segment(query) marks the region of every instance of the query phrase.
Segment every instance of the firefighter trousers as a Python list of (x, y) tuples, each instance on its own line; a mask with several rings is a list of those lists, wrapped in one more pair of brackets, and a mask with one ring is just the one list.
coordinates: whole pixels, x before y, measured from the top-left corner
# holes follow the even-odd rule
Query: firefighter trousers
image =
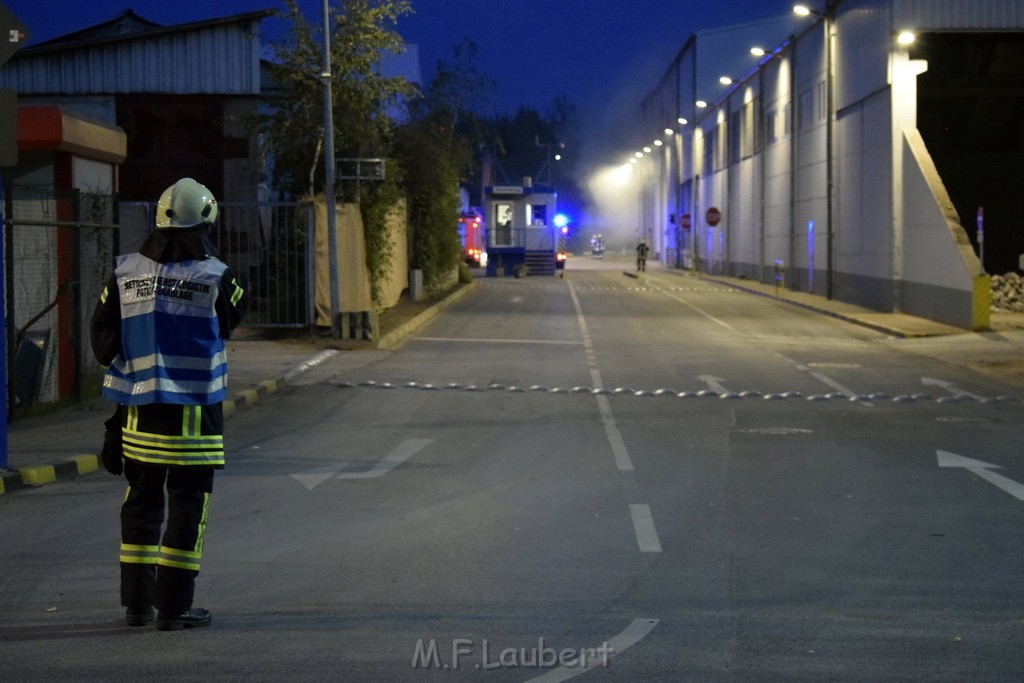
[[(164, 466), (148, 464), (125, 458), (125, 473), (129, 486), (121, 511), (121, 600), (124, 607), (139, 610), (154, 607), (169, 615), (180, 615), (192, 607), (195, 579), (200, 567), (210, 497), (215, 469), (204, 466)], [(166, 509), (166, 525), (164, 529), (165, 505)]]

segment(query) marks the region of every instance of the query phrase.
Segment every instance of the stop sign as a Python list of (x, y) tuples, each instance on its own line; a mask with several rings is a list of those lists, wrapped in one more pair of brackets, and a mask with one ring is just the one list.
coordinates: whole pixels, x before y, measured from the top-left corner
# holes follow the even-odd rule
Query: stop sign
[(684, 229), (691, 229), (691, 215), (688, 213), (684, 213), (680, 218), (680, 226)]
[(710, 207), (706, 213), (706, 220), (709, 226), (714, 226), (718, 225), (721, 219), (721, 213), (718, 208), (714, 207)]

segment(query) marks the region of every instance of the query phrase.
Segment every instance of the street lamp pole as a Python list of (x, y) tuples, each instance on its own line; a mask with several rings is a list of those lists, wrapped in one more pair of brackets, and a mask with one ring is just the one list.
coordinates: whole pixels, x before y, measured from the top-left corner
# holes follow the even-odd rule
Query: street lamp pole
[(332, 97), (332, 80), (330, 50), (329, 0), (323, 0), (323, 70), (320, 76), (324, 85), (325, 174), (325, 196), (327, 219), (331, 321), (331, 335), (336, 338), (341, 334), (340, 323), (339, 280), (337, 246), (337, 235), (335, 197), (335, 168), (334, 131)]

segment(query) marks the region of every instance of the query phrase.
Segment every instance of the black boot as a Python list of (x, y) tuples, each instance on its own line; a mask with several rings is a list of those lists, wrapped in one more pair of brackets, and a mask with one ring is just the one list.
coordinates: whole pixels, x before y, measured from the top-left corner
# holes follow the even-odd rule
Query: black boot
[(170, 631), (207, 626), (211, 623), (212, 619), (210, 612), (201, 608), (192, 608), (181, 614), (177, 615), (169, 615), (161, 611), (157, 617), (157, 629), (163, 631)]

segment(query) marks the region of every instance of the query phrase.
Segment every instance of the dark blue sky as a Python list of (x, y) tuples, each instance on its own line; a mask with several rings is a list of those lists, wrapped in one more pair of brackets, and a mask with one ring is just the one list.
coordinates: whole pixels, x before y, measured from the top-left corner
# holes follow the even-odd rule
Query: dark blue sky
[[(546, 113), (554, 97), (564, 94), (590, 118), (606, 118), (607, 111), (624, 108), (651, 89), (690, 34), (699, 30), (780, 16), (789, 12), (793, 0), (730, 0), (726, 2), (692, 0), (411, 0), (415, 13), (401, 19), (397, 29), (408, 42), (419, 44), (423, 77), (428, 80), (438, 59), (450, 59), (454, 46), (466, 35), (479, 44), (479, 67), (495, 81), (493, 108), (508, 113), (525, 104)], [(144, 18), (163, 24), (184, 23), (243, 12), (281, 7), (278, 0), (161, 0), (4, 0), (8, 8), (28, 26), (31, 44), (109, 20), (129, 7)], [(308, 17), (317, 21), (322, 14), (322, 0), (299, 0)], [(280, 22), (266, 22), (265, 34), (280, 34)]]

